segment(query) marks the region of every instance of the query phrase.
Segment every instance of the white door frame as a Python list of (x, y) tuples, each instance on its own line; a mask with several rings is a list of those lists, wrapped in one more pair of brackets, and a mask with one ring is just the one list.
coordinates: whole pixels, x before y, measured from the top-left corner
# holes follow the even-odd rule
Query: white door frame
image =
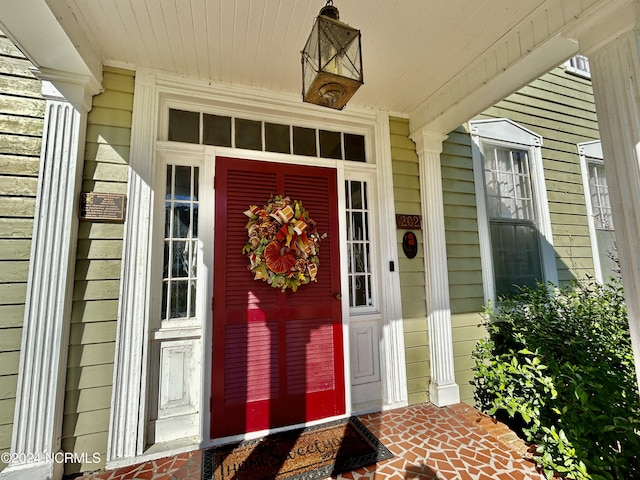
[[(168, 105), (225, 114), (318, 128), (333, 128), (365, 135), (368, 161), (376, 172), (378, 196), (386, 200), (378, 204), (379, 234), (381, 267), (389, 262), (398, 265), (397, 243), (395, 231), (389, 119), (386, 113), (360, 109), (338, 112), (304, 104), (296, 97), (232, 86), (213, 85), (208, 81), (194, 80), (143, 69), (136, 72), (131, 142), (127, 221), (125, 227), (122, 277), (107, 460), (107, 468), (131, 464), (146, 453), (147, 379), (150, 372), (148, 355), (151, 295), (156, 281), (151, 272), (152, 253), (149, 247), (153, 239), (155, 158), (167, 137)], [(380, 312), (383, 319), (381, 348), (383, 409), (407, 404), (406, 373), (399, 276), (397, 270), (380, 268), (381, 285)], [(202, 331), (204, 359), (201, 422), (201, 430), (197, 445), (201, 446), (209, 440), (209, 404), (211, 366), (210, 333), (205, 325)], [(205, 161), (205, 174), (210, 174), (215, 156), (220, 154), (267, 160), (295, 157), (252, 151), (201, 146)], [(344, 162), (313, 158), (314, 164), (337, 167), (339, 184), (344, 185)], [(150, 454), (157, 457), (171, 452), (193, 448), (193, 444)], [(343, 287), (345, 292), (346, 260), (341, 252)], [(345, 327), (345, 358), (349, 358), (348, 331)], [(341, 219), (344, 223), (344, 198), (339, 198)], [(343, 322), (348, 319), (348, 308), (343, 303)], [(344, 224), (340, 224), (340, 231), (344, 233)], [(348, 384), (345, 391), (351, 392)]]

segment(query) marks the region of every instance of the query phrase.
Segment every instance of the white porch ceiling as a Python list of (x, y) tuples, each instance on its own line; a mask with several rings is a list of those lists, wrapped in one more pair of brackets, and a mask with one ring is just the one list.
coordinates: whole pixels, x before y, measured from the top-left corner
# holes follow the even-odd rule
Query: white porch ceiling
[[(117, 0), (113, 1), (69, 0), (104, 62), (157, 68), (194, 77), (282, 92), (297, 93), (301, 91), (300, 53), (324, 0)], [(351, 103), (408, 114), (422, 100), (471, 63), (495, 42), (545, 2), (541, 0), (498, 1), (492, 0), (400, 0), (383, 2), (378, 0), (335, 0), (343, 22), (361, 30), (365, 81)]]
[[(362, 31), (364, 83), (349, 104), (409, 115), (419, 112), (426, 123), (461, 104), (464, 111), (484, 108), (579, 51), (577, 44), (569, 35), (583, 24), (593, 25), (595, 21), (627, 0), (334, 0), (342, 21)], [(34, 40), (34, 17), (55, 18), (56, 37), (61, 28), (90, 69), (97, 63), (135, 68), (146, 67), (217, 82), (241, 85), (283, 93), (299, 94), (301, 89), (300, 53), (314, 20), (326, 0), (20, 0), (4, 0), (0, 15), (0, 23), (38, 66), (53, 69), (58, 66), (52, 58), (60, 57), (60, 52), (47, 51), (46, 37), (49, 26), (41, 28), (39, 43)], [(509, 82), (501, 78), (507, 71), (511, 73)], [(456, 123), (457, 114), (448, 123)]]

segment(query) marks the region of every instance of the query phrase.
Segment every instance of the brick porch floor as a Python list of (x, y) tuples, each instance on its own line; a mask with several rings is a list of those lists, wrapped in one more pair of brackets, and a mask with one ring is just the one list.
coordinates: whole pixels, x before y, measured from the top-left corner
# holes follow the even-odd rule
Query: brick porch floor
[[(460, 404), (440, 409), (430, 404), (421, 404), (359, 417), (363, 423), (388, 447), (395, 456), (388, 460), (334, 477), (339, 480), (351, 479), (472, 480), (543, 480), (544, 476), (537, 472), (532, 462), (525, 459), (526, 446), (502, 424), (496, 423), (468, 405)], [(152, 480), (201, 480), (201, 451), (195, 451), (113, 471), (99, 472), (83, 476), (80, 480), (120, 480), (129, 479)]]

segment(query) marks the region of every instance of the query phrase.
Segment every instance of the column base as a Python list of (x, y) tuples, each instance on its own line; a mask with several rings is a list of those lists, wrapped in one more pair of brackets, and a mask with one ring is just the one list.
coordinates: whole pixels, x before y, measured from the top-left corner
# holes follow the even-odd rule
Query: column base
[(9, 464), (5, 469), (0, 472), (0, 480), (31, 480), (35, 479), (50, 480), (61, 480), (64, 473), (64, 467), (63, 463), (45, 461), (41, 462), (34, 462), (19, 464)]
[(460, 395), (459, 386), (455, 383), (439, 385), (432, 381), (429, 388), (430, 402), (439, 407), (443, 407), (455, 404), (460, 403)]

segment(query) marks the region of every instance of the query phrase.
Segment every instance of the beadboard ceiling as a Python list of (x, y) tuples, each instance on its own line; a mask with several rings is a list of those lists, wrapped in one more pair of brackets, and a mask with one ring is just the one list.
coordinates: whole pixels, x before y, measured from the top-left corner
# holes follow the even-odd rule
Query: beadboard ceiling
[[(0, 22), (38, 65), (54, 69), (63, 56), (56, 43), (71, 45), (94, 72), (96, 64), (159, 69), (191, 77), (299, 95), (301, 88), (300, 54), (315, 19), (326, 0), (22, 0), (9, 2), (0, 9)], [(584, 18), (589, 19), (625, 0), (334, 0), (342, 21), (362, 31), (364, 83), (349, 104), (409, 115), (418, 108), (432, 108), (423, 116), (432, 118), (489, 84), (524, 58), (532, 58), (539, 52), (524, 74), (494, 92), (505, 94), (550, 69), (578, 50), (577, 43), (564, 37), (564, 33)], [(559, 49), (547, 40), (560, 38), (567, 42)]]
[[(156, 68), (189, 76), (283, 92), (298, 93), (301, 88), (300, 53), (324, 0), (68, 0), (86, 34), (105, 63), (123, 64)], [(340, 10), (340, 20), (362, 31), (364, 83), (350, 103), (407, 114), (423, 99), (472, 62), (494, 43), (546, 2), (539, 0), (335, 0), (334, 5)]]

